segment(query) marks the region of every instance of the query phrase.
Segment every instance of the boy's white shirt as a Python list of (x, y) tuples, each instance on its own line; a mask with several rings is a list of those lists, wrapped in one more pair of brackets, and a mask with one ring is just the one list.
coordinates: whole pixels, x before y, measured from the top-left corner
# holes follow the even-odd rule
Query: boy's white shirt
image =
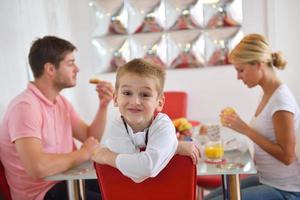
[(116, 160), (116, 166), (124, 175), (129, 177), (135, 182), (141, 182), (150, 177), (155, 177), (169, 162), (176, 152), (178, 141), (176, 137), (175, 128), (169, 117), (165, 114), (159, 113), (155, 118), (149, 128), (147, 147), (145, 151), (140, 151), (140, 147), (145, 147), (145, 138), (148, 127), (143, 132), (133, 133), (132, 129), (127, 123), (128, 130), (128, 134), (121, 117), (116, 118), (112, 123), (110, 128), (107, 133), (104, 145), (110, 149), (110, 150), (119, 154)]

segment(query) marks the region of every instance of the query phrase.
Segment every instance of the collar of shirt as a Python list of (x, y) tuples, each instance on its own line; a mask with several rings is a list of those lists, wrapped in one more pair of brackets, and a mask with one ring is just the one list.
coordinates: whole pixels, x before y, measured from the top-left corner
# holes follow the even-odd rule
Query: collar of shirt
[[(52, 107), (56, 104), (52, 102), (44, 96), (40, 90), (31, 82), (28, 84), (28, 89), (31, 91), (40, 99), (47, 105), (51, 107)], [(55, 102), (57, 102), (57, 99), (59, 95), (55, 98)]]

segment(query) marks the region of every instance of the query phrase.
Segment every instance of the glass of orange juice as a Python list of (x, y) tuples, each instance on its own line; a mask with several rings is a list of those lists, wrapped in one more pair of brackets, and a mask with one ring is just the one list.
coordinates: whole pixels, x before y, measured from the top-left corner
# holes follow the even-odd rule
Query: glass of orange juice
[(206, 158), (207, 161), (212, 162), (218, 162), (222, 161), (222, 160), (224, 153), (224, 149), (223, 144), (221, 140), (216, 140), (218, 141), (208, 141), (205, 145), (204, 151)]

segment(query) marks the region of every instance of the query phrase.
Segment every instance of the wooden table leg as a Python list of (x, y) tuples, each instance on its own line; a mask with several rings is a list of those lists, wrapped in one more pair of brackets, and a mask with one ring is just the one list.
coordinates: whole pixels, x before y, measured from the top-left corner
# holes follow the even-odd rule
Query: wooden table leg
[(233, 174), (231, 175), (222, 175), (222, 179), (223, 195), (223, 199), (226, 200), (241, 200), (240, 190), (240, 186), (239, 175), (237, 174)]
[(228, 175), (229, 181), (229, 188), (230, 200), (241, 200), (240, 189), (240, 184), (239, 175), (237, 174), (233, 175)]

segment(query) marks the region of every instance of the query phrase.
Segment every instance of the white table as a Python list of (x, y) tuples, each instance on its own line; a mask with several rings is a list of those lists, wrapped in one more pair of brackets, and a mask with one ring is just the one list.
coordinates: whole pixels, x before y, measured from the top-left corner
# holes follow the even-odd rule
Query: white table
[[(226, 164), (207, 164), (202, 158), (197, 166), (197, 175), (221, 175), (222, 179), (223, 193), (224, 199), (231, 199), (238, 200), (241, 198), (240, 193), (239, 174), (256, 174), (257, 172), (253, 161), (250, 154), (249, 149), (244, 152), (240, 151), (235, 151), (225, 152), (224, 157), (226, 160)], [(237, 163), (241, 164), (239, 168), (229, 168)]]
[(93, 164), (91, 161), (82, 164), (78, 166), (64, 172), (54, 175), (45, 178), (46, 180), (63, 181), (67, 181), (68, 192), (69, 200), (80, 200), (78, 199), (84, 200), (86, 199), (85, 194), (84, 184), (84, 180), (89, 179), (97, 179), (97, 178)]
[[(222, 183), (223, 187), (224, 199), (236, 200), (240, 200), (240, 195), (239, 174), (256, 174), (257, 172), (254, 163), (250, 154), (249, 149), (247, 143), (243, 137), (236, 133), (226, 128), (221, 130), (224, 141), (229, 140), (232, 138), (236, 138), (245, 142), (244, 148), (236, 150), (225, 152), (224, 156), (228, 163), (239, 163), (243, 165), (243, 167), (238, 169), (227, 169), (221, 168), (216, 164), (207, 164), (204, 160), (204, 158), (201, 159), (197, 166), (197, 175), (222, 175)], [(68, 184), (68, 194), (70, 200), (85, 199), (84, 184), (84, 179), (97, 179), (93, 163), (90, 161), (78, 166), (65, 172), (55, 175), (47, 177), (46, 180), (55, 180), (57, 181), (66, 180)]]
[[(240, 134), (230, 129), (226, 128), (221, 128), (221, 136), (224, 142), (234, 139), (240, 142), (240, 147), (229, 151), (225, 151), (224, 156), (226, 163), (222, 164), (210, 164), (206, 163), (203, 156), (197, 166), (197, 175), (221, 175), (222, 177), (223, 196), (225, 200), (241, 200), (240, 189), (240, 185), (239, 174), (256, 174), (257, 172), (255, 165), (250, 153), (248, 141)], [(235, 165), (240, 166), (237, 168), (229, 168)]]

